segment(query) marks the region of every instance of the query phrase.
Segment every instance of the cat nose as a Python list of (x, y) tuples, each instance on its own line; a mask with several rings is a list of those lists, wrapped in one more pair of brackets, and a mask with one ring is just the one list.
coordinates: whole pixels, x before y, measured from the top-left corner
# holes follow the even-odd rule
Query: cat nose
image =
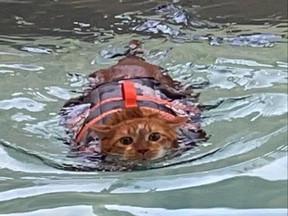
[(138, 149), (137, 152), (143, 154), (143, 155), (149, 150), (147, 149)]

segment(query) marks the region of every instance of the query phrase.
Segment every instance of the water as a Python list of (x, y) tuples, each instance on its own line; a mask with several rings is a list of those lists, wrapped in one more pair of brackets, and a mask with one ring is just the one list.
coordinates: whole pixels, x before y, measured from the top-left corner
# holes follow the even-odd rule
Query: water
[[(176, 1), (175, 5), (157, 6), (160, 1), (104, 1), (0, 1), (0, 116), (0, 156), (0, 215), (138, 215), (287, 215), (287, 24), (286, 1), (273, 2), (268, 0), (248, 2), (238, 1)], [(199, 103), (207, 107), (203, 114), (203, 128), (211, 137), (198, 147), (164, 163), (162, 168), (128, 172), (73, 172), (52, 168), (56, 164), (74, 164), (78, 162), (67, 157), (68, 148), (57, 138), (64, 137), (64, 130), (58, 125), (57, 113), (66, 100), (81, 91), (85, 75), (116, 62), (117, 58), (108, 58), (122, 49), (132, 37), (143, 41), (147, 61), (166, 67), (173, 77), (197, 88), (196, 92), (201, 92)], [(184, 162), (216, 150), (216, 153), (191, 162)]]

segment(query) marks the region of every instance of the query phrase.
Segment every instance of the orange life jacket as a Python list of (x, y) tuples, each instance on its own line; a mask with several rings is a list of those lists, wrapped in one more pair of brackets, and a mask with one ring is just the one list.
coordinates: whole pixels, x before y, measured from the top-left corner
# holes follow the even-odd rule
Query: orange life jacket
[(148, 109), (158, 112), (165, 118), (173, 118), (179, 114), (192, 116), (194, 115), (198, 122), (200, 113), (199, 109), (193, 105), (188, 105), (182, 102), (187, 97), (183, 94), (151, 78), (134, 78), (125, 80), (104, 83), (94, 88), (86, 97), (90, 98), (81, 98), (84, 104), (89, 101), (87, 108), (82, 111), (67, 122), (73, 123), (72, 124), (69, 129), (74, 130), (73, 139), (78, 143), (82, 142), (87, 143), (87, 140), (83, 140), (89, 132), (89, 127), (94, 124), (103, 124), (108, 117), (112, 114), (119, 111), (124, 108), (136, 106), (140, 106), (141, 108)]

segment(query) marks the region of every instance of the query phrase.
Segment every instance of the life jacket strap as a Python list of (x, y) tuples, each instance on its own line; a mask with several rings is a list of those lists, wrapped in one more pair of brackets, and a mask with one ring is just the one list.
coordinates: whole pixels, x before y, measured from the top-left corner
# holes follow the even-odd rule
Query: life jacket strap
[(124, 106), (127, 108), (129, 107), (133, 107), (137, 106), (137, 95), (136, 90), (134, 84), (134, 82), (127, 80), (125, 80), (121, 82), (122, 90), (122, 94), (124, 102)]

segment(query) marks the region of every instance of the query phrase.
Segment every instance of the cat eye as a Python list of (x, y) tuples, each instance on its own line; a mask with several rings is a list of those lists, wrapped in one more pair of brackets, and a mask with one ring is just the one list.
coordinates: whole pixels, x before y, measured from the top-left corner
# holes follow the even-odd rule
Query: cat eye
[(133, 139), (132, 138), (127, 136), (128, 137), (123, 137), (119, 139), (120, 143), (124, 145), (128, 145), (132, 143), (133, 141)]
[(151, 133), (148, 138), (149, 141), (158, 141), (160, 138), (160, 133), (158, 133), (154, 132), (156, 133)]

